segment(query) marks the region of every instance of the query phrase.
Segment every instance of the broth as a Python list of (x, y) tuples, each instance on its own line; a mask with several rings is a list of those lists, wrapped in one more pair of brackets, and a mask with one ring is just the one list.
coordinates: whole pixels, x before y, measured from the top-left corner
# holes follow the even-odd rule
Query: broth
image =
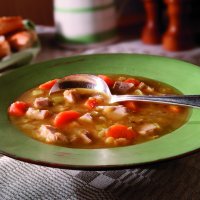
[[(181, 126), (187, 121), (189, 114), (189, 109), (185, 107), (164, 104), (145, 102), (124, 102), (109, 104), (106, 95), (93, 90), (79, 89), (62, 90), (49, 96), (49, 91), (53, 85), (57, 80), (52, 80), (25, 92), (9, 107), (8, 113), (12, 124), (13, 124), (23, 132), (29, 136), (35, 139), (45, 143), (75, 148), (105, 148), (132, 145), (155, 139), (173, 131)], [(124, 75), (99, 75), (107, 84), (113, 94), (157, 95), (175, 94), (180, 95), (179, 91), (172, 87), (163, 83), (145, 78), (139, 77), (135, 77)]]

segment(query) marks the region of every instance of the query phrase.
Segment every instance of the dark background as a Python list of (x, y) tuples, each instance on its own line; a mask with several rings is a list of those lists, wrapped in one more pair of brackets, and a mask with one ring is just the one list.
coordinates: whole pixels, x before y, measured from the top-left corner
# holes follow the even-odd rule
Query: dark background
[[(27, 18), (33, 20), (36, 24), (45, 25), (52, 25), (54, 24), (53, 17), (53, 0), (1, 0), (0, 11), (0, 16), (12, 16), (19, 15), (23, 17), (23, 18)], [(115, 0), (118, 13), (121, 16), (119, 22), (121, 24), (125, 24), (125, 25), (137, 23), (144, 21), (144, 12), (142, 0)]]
[[(0, 9), (0, 16), (13, 16), (18, 15), (23, 17), (23, 18), (32, 20), (35, 24), (40, 25), (47, 25), (54, 26), (53, 11), (53, 0), (1, 0)], [(141, 35), (141, 31), (144, 25), (146, 16), (145, 14), (143, 0), (115, 0), (117, 10), (118, 14), (118, 27), (120, 32), (126, 35), (133, 37)], [(187, 19), (188, 23), (191, 26), (186, 28), (185, 32), (188, 29), (195, 33), (195, 39), (199, 45), (200, 43), (200, 0), (177, 0), (180, 7), (185, 6), (190, 8), (190, 15)], [(163, 31), (165, 31), (167, 27), (168, 23), (168, 18), (166, 10), (166, 0), (152, 0), (153, 2), (157, 1), (163, 5), (162, 10), (164, 16), (164, 20), (162, 22), (163, 27)], [(181, 13), (184, 15), (186, 13)]]
[[(0, 9), (0, 16), (21, 16), (25, 19), (32, 20), (35, 24), (40, 25), (54, 26), (53, 5), (53, 0), (1, 0)], [(120, 34), (126, 37), (131, 38), (136, 38), (140, 37), (143, 26), (145, 22), (145, 13), (143, 4), (143, 0), (115, 0), (116, 7), (118, 18), (118, 30)]]

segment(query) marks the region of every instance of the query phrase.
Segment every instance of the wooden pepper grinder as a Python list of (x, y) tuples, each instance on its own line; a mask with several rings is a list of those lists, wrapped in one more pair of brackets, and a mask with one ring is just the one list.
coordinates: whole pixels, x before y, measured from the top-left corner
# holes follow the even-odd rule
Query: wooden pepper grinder
[(194, 37), (192, 29), (190, 25), (190, 16), (191, 10), (190, 6), (191, 0), (164, 0), (167, 5), (167, 10), (169, 21), (168, 27), (163, 37), (163, 47), (167, 50), (173, 51), (177, 51), (186, 50), (194, 47)]
[(145, 24), (143, 29), (141, 38), (144, 43), (149, 44), (157, 44), (161, 43), (161, 30), (162, 20), (161, 22), (162, 16), (162, 11), (161, 7), (160, 0), (143, 0), (146, 14), (146, 24)]

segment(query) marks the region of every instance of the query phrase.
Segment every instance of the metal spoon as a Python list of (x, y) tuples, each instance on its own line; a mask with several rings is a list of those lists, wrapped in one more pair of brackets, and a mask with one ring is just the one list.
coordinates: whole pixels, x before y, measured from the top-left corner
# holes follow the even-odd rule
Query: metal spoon
[(199, 108), (200, 106), (200, 95), (167, 95), (163, 96), (145, 95), (112, 95), (109, 88), (105, 82), (100, 78), (98, 76), (87, 74), (76, 74), (74, 75), (66, 76), (66, 77), (60, 80), (56, 83), (54, 85), (51, 89), (49, 93), (50, 95), (53, 93), (63, 90), (73, 88), (83, 88), (96, 90), (99, 92), (105, 93), (109, 98), (109, 103), (112, 103), (126, 101), (140, 101), (151, 102), (168, 104), (172, 104), (186, 106)]

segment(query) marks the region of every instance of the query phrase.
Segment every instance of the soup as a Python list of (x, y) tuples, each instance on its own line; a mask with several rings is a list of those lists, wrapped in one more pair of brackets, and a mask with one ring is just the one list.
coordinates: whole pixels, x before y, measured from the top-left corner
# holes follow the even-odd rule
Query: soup
[[(13, 103), (9, 107), (8, 112), (11, 122), (24, 133), (33, 138), (42, 142), (50, 144), (64, 146), (74, 148), (105, 148), (132, 145), (155, 139), (173, 131), (183, 125), (187, 120), (189, 113), (189, 108), (174, 105), (144, 102), (129, 101), (110, 104), (108, 102), (108, 97), (98, 91), (94, 90), (80, 88), (74, 89), (62, 89), (53, 94), (49, 95), (50, 90), (60, 79), (51, 80), (25, 92)], [(106, 82), (110, 89), (112, 94), (156, 95), (177, 94), (181, 94), (176, 89), (163, 83), (145, 78), (125, 75), (97, 75)]]

